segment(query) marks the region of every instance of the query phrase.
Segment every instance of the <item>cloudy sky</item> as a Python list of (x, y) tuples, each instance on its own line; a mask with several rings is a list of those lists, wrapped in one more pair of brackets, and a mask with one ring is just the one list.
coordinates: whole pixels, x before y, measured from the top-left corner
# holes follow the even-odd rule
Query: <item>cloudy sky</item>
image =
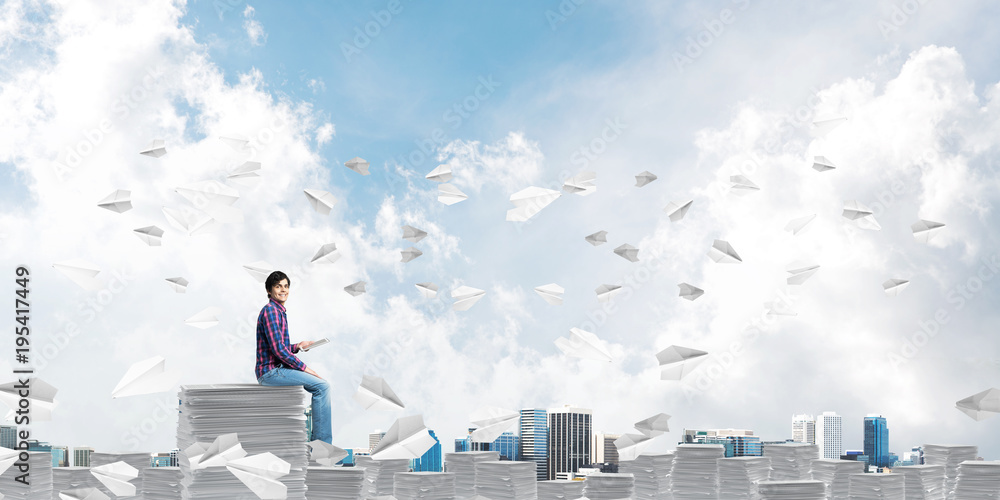
[[(109, 394), (131, 364), (160, 354), (184, 384), (253, 383), (254, 323), (266, 293), (242, 265), (263, 261), (292, 275), (289, 315), (292, 341), (329, 337), (333, 344), (301, 356), (333, 386), (334, 443), (344, 447), (367, 445), (367, 434), (403, 415), (421, 414), (449, 450), (475, 408), (580, 406), (593, 409), (596, 430), (628, 433), (634, 422), (660, 412), (672, 414), (671, 431), (650, 449), (671, 450), (683, 428), (749, 428), (767, 440), (789, 439), (792, 414), (835, 411), (844, 417), (844, 448), (861, 449), (863, 416), (874, 412), (888, 418), (891, 449), (899, 454), (920, 443), (977, 444), (983, 457), (1000, 459), (1000, 418), (975, 421), (954, 408), (956, 401), (1000, 384), (1000, 343), (996, 335), (1000, 263), (998, 154), (1000, 57), (994, 2), (848, 1), (832, 5), (746, 0), (703, 2), (605, 2), (592, 0), (497, 3), (372, 1), (359, 3), (112, 2), (8, 0), (0, 8), (0, 246), (9, 297), (16, 265), (30, 266), (33, 354), (40, 378), (59, 389), (53, 421), (34, 425), (35, 436), (51, 443), (108, 450), (165, 451), (175, 447), (174, 391), (112, 400)], [(191, 235), (166, 219), (165, 211), (205, 221), (213, 209), (174, 190), (208, 180), (238, 190), (237, 222), (216, 221)], [(597, 192), (585, 197), (566, 192), (525, 224), (505, 221), (510, 195), (530, 186), (559, 190), (567, 177), (595, 171)], [(351, 397), (362, 374), (384, 377), (407, 405), (403, 412), (365, 412)], [(655, 354), (672, 344), (707, 351), (711, 356), (681, 381), (661, 381)], [(614, 358), (611, 363), (565, 356), (553, 343), (573, 327), (595, 333)], [(437, 201), (438, 185), (423, 176), (446, 163), (467, 200), (449, 207)], [(80, 259), (102, 270), (87, 290), (52, 265)], [(428, 231), (415, 261), (400, 263), (404, 223)], [(841, 215), (846, 201), (868, 205), (882, 230), (864, 229)], [(450, 291), (464, 285), (487, 291), (469, 311), (452, 311)], [(338, 201), (328, 216), (313, 211), (303, 189), (328, 190)], [(729, 241), (743, 261), (719, 265), (706, 255), (715, 239)], [(117, 189), (130, 190), (133, 208), (119, 215), (96, 204)], [(794, 262), (821, 266), (802, 286), (787, 286), (785, 268)], [(262, 163), (258, 183), (237, 183), (226, 176), (246, 160)], [(910, 225), (922, 219), (947, 224), (928, 244), (914, 239)], [(221, 308), (217, 326), (198, 330), (184, 321), (207, 307)], [(549, 306), (532, 288), (552, 282), (565, 288), (564, 305)], [(147, 246), (132, 230), (154, 225), (165, 230), (161, 246)], [(310, 263), (320, 245), (335, 243), (341, 256), (335, 264)], [(744, 175), (761, 189), (741, 196), (729, 189), (731, 175)], [(664, 206), (693, 199), (685, 219), (671, 223)], [(137, 154), (154, 139), (163, 139), (168, 154), (157, 159)], [(797, 236), (783, 229), (790, 220), (814, 214), (817, 218)], [(611, 302), (599, 302), (595, 289), (605, 283), (624, 287)], [(682, 281), (706, 290), (695, 302), (677, 297)], [(429, 281), (441, 286), (438, 299), (424, 299), (414, 284)], [(890, 278), (910, 281), (904, 292), (890, 297), (881, 285)], [(639, 248), (638, 263), (621, 258), (612, 249), (627, 243)], [(343, 165), (357, 155), (372, 163), (364, 177)], [(176, 294), (164, 280), (179, 275), (191, 282), (185, 294)], [(838, 168), (821, 173), (811, 169), (815, 155), (830, 159)], [(245, 150), (230, 148), (219, 136), (242, 136), (251, 141)], [(369, 293), (353, 298), (342, 287), (364, 280)], [(608, 243), (594, 247), (583, 236), (606, 229)], [(12, 381), (13, 338), (0, 366)], [(829, 132), (812, 124), (838, 116), (847, 119)], [(645, 170), (659, 179), (639, 189), (634, 176)]]

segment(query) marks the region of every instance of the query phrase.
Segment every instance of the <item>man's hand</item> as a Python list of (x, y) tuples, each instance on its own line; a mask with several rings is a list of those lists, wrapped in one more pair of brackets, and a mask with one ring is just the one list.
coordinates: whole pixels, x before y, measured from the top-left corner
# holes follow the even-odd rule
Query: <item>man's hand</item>
[(302, 341), (297, 344), (299, 349), (302, 350), (308, 350), (310, 347), (314, 342), (315, 341)]
[(308, 367), (306, 367), (304, 371), (304, 372), (314, 376), (318, 378), (322, 379), (322, 377), (318, 375), (315, 371)]

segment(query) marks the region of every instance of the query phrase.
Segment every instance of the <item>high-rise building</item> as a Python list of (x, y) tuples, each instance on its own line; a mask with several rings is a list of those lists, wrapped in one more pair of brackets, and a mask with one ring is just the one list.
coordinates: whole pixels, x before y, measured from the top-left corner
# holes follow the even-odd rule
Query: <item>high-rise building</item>
[(94, 450), (93, 448), (85, 447), (73, 447), (73, 466), (84, 467), (90, 467), (91, 465), (90, 457)]
[(888, 445), (888, 431), (886, 419), (880, 415), (874, 414), (869, 414), (864, 419), (864, 453), (868, 458), (871, 465), (878, 467), (892, 467)]
[(869, 463), (868, 458), (863, 451), (859, 450), (849, 450), (839, 457), (842, 460), (850, 460), (859, 461), (864, 463), (864, 472), (867, 473), (869, 472)]
[(816, 426), (816, 419), (811, 415), (800, 414), (792, 416), (792, 438), (794, 442), (799, 442), (812, 444), (816, 444), (816, 438), (815, 434)]
[(374, 432), (369, 434), (369, 453), (376, 447), (380, 440), (384, 437), (386, 433), (379, 430), (375, 430)]
[(178, 465), (178, 454), (180, 450), (178, 448), (172, 449), (169, 454), (170, 458), (170, 466), (175, 467), (179, 466)]
[(430, 435), (434, 438), (435, 444), (419, 458), (410, 460), (410, 468), (415, 472), (442, 472), (442, 448), (440, 443), (433, 430), (429, 430)]
[(621, 434), (595, 433), (591, 444), (592, 455), (590, 463), (597, 464), (619, 464), (619, 456), (614, 441), (621, 437)]
[(503, 432), (497, 439), (490, 443), (477, 442), (473, 442), (471, 435), (477, 428), (468, 428), (468, 435), (464, 438), (455, 438), (455, 452), (468, 451), (498, 451), (500, 460), (520, 461), (520, 437), (510, 432)]
[(68, 446), (52, 446), (51, 449), (52, 463), (52, 467), (68, 467), (70, 463), (69, 450)]
[(816, 417), (815, 430), (815, 443), (818, 445), (820, 458), (839, 459), (844, 453), (842, 438), (842, 417), (833, 412), (827, 411)]
[(531, 408), (521, 410), (519, 430), (520, 442), (520, 456), (522, 461), (531, 461), (536, 463), (536, 479), (540, 481), (548, 479), (548, 418), (546, 409)]
[(548, 410), (548, 480), (556, 479), (556, 474), (566, 472), (576, 473), (579, 468), (590, 463), (590, 450), (592, 430), (592, 411), (588, 409), (578, 408), (565, 405), (565, 406)]
[(151, 467), (167, 467), (171, 466), (171, 453), (156, 453), (151, 456)]
[(11, 449), (17, 448), (17, 427), (15, 426), (2, 425), (0, 428), (0, 447)]

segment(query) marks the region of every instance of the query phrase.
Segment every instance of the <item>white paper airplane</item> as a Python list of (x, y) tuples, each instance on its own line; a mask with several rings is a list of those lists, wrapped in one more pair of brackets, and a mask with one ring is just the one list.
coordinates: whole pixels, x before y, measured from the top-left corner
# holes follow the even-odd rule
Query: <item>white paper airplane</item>
[(911, 225), (912, 232), (915, 239), (920, 242), (927, 243), (941, 231), (945, 226), (945, 224), (921, 219)]
[(562, 352), (568, 356), (594, 360), (612, 362), (613, 358), (607, 351), (602, 341), (593, 333), (577, 328), (570, 328), (570, 336), (557, 338), (554, 343)]
[(679, 346), (670, 346), (656, 355), (661, 371), (661, 380), (679, 380), (691, 373), (697, 366), (707, 358), (707, 352)]
[(243, 152), (248, 149), (249, 141), (245, 136), (235, 135), (228, 136), (221, 136), (218, 138), (234, 150), (238, 152)]
[(442, 164), (437, 167), (425, 176), (426, 179), (441, 183), (447, 182), (452, 179), (452, 170), (450, 165)]
[(636, 180), (635, 186), (640, 188), (656, 180), (657, 180), (657, 176), (648, 171), (644, 171), (635, 176)]
[(603, 284), (595, 289), (599, 302), (607, 302), (619, 293), (621, 292), (622, 286), (620, 285), (607, 284)]
[(814, 162), (812, 168), (818, 172), (824, 172), (835, 169), (837, 167), (829, 160), (823, 156), (814, 156)]
[(165, 370), (165, 359), (161, 356), (155, 356), (131, 365), (112, 392), (112, 398), (116, 398), (170, 391), (176, 386), (179, 378), (176, 374), (170, 373)]
[(671, 221), (672, 222), (677, 222), (683, 219), (693, 203), (693, 199), (680, 202), (670, 202), (664, 209)]
[(607, 237), (608, 232), (602, 230), (587, 236), (585, 238), (586, 241), (594, 246), (598, 246), (602, 244), (607, 242)]
[(546, 301), (549, 305), (562, 305), (563, 301), (564, 288), (554, 283), (540, 286), (534, 288), (534, 291)]
[(96, 291), (103, 288), (103, 284), (95, 277), (100, 273), (100, 269), (95, 265), (81, 259), (72, 259), (65, 261), (53, 264), (54, 268), (81, 287), (89, 291)]
[(155, 158), (159, 158), (165, 155), (166, 151), (164, 145), (164, 141), (160, 139), (156, 139), (151, 141), (147, 146), (140, 151), (140, 154), (148, 156)]
[(755, 192), (761, 189), (749, 179), (742, 175), (732, 175), (730, 178), (730, 189), (732, 193), (739, 195)]
[(344, 291), (353, 296), (356, 297), (362, 294), (366, 293), (366, 281), (359, 281), (344, 287)]
[(247, 453), (242, 447), (237, 433), (220, 434), (211, 444), (201, 443), (196, 443), (185, 450), (188, 456), (191, 465), (191, 469), (196, 470), (212, 467), (226, 466), (230, 461), (246, 457)]
[(486, 291), (463, 285), (452, 291), (450, 296), (454, 299), (453, 310), (458, 311), (465, 311), (469, 309), (485, 296)]
[[(0, 475), (7, 471), (19, 458), (20, 451), (4, 447), (0, 447)], [(0, 497), (1, 500), (4, 497)]]
[(654, 437), (669, 432), (668, 422), (671, 416), (662, 412), (635, 423), (634, 426), (638, 431), (647, 436)]
[(788, 316), (790, 317), (797, 316), (797, 312), (788, 304), (780, 299), (763, 303), (767, 314), (777, 316)]
[(519, 421), (520, 416), (520, 412), (496, 407), (483, 407), (478, 409), (470, 415), (470, 421), (478, 428), (471, 433), (471, 441), (479, 443), (491, 443), (501, 436), (501, 434), (515, 423)]
[(97, 206), (118, 213), (122, 213), (133, 208), (131, 204), (130, 195), (131, 194), (129, 190), (116, 190), (98, 202)]
[(960, 400), (956, 404), (956, 408), (975, 420), (980, 421), (993, 416), (1000, 412), (1000, 389), (991, 388), (984, 391)]
[(304, 192), (310, 204), (315, 211), (323, 215), (329, 215), (333, 207), (337, 202), (336, 198), (330, 193), (326, 191), (315, 189), (305, 189)]
[(526, 221), (536, 215), (543, 209), (561, 196), (559, 191), (532, 186), (515, 193), (510, 196), (510, 202), (514, 204), (516, 208), (508, 210), (506, 216), (506, 221), (522, 222)]
[(346, 167), (364, 176), (369, 175), (369, 162), (359, 157), (355, 157), (345, 163)]
[(146, 226), (148, 227), (139, 228), (132, 231), (149, 246), (161, 246), (162, 242), (163, 230), (156, 226)]
[(219, 323), (218, 315), (222, 314), (222, 309), (219, 307), (208, 307), (185, 320), (185, 324), (201, 329), (206, 329), (215, 326)]
[(340, 256), (335, 243), (329, 243), (321, 246), (311, 259), (310, 263), (332, 264), (339, 260)]
[(726, 264), (731, 263), (741, 263), (742, 259), (736, 252), (729, 242), (722, 240), (714, 240), (712, 248), (709, 250), (708, 255), (714, 262)]
[(438, 201), (450, 206), (465, 200), (469, 197), (456, 187), (450, 184), (445, 183), (438, 186)]
[(786, 279), (786, 283), (789, 285), (801, 285), (810, 277), (817, 272), (820, 266), (818, 265), (805, 265), (794, 263), (786, 267), (786, 272), (790, 274)]
[(247, 273), (257, 281), (260, 283), (265, 283), (267, 278), (274, 270), (274, 266), (265, 261), (261, 260), (248, 264), (242, 266)]
[(173, 278), (167, 278), (166, 280), (170, 285), (173, 290), (177, 293), (185, 293), (186, 289), (189, 284), (188, 280), (182, 277), (175, 277)]
[(263, 500), (282, 500), (288, 498), (287, 486), (276, 479), (286, 476), (290, 471), (290, 464), (284, 460), (269, 452), (258, 454), (229, 461), (226, 465), (227, 469), (233, 474), (259, 498)]
[(82, 487), (80, 488), (74, 488), (58, 492), (59, 500), (111, 500), (108, 496), (95, 487)]
[(238, 183), (249, 184), (258, 181), (260, 178), (261, 163), (254, 161), (246, 161), (230, 172), (227, 176), (227, 180), (237, 181)]
[(650, 443), (652, 439), (652, 437), (641, 434), (626, 433), (615, 440), (614, 443), (619, 456), (619, 461), (634, 461)]
[(875, 230), (880, 230), (881, 227), (875, 218), (871, 209), (856, 200), (847, 200), (845, 204), (842, 215), (846, 218), (854, 222), (860, 229)]
[(371, 458), (375, 460), (408, 459), (414, 459), (419, 458), (438, 442), (429, 432), (424, 423), (421, 415), (413, 415), (398, 418), (371, 452)]
[(809, 215), (794, 219), (788, 222), (784, 228), (785, 231), (788, 231), (795, 235), (799, 234), (802, 231), (816, 218), (816, 214)]
[(401, 251), (401, 262), (406, 263), (411, 261), (422, 255), (424, 253), (415, 247), (411, 246), (411, 247)]
[(123, 461), (120, 461), (112, 463), (90, 468), (91, 474), (97, 479), (109, 490), (118, 497), (129, 496), (135, 496), (137, 492), (135, 484), (128, 482), (138, 477), (139, 471), (134, 467)]
[(420, 292), (424, 298), (431, 299), (436, 298), (439, 287), (435, 284), (431, 282), (422, 282), (415, 285)]
[(835, 128), (847, 121), (846, 117), (839, 116), (837, 117), (831, 117), (818, 119), (812, 123), (812, 134), (817, 137), (822, 137), (826, 135)]
[(367, 375), (363, 375), (361, 383), (353, 398), (366, 409), (379, 410), (399, 410), (404, 409), (404, 405), (400, 399), (382, 378)]
[(566, 180), (562, 188), (564, 191), (581, 196), (588, 196), (596, 192), (596, 187), (595, 183), (596, 177), (596, 173), (591, 171), (584, 171)]
[(678, 284), (679, 290), (679, 296), (688, 300), (693, 301), (703, 295), (704, 291), (701, 289), (692, 285), (685, 283)]
[(320, 440), (314, 440), (307, 443), (309, 450), (309, 460), (327, 466), (333, 466), (338, 462), (350, 455), (346, 450)]
[(639, 249), (629, 244), (623, 244), (613, 250), (614, 253), (631, 262), (639, 262), (638, 255)]
[(885, 294), (891, 296), (898, 296), (903, 290), (909, 286), (909, 281), (901, 279), (889, 279), (882, 283)]
[[(28, 377), (29, 394), (26, 398), (30, 406), (30, 422), (52, 421), (52, 412), (57, 404), (54, 399), (58, 390), (41, 379), (34, 377)], [(5, 419), (9, 420), (13, 419), (15, 409), (18, 409), (21, 399), (20, 393), (23, 389), (19, 380), (0, 385), (0, 400), (11, 408)]]
[(418, 243), (429, 234), (425, 231), (405, 224), (402, 228), (403, 232), (402, 239), (410, 241), (414, 243)]

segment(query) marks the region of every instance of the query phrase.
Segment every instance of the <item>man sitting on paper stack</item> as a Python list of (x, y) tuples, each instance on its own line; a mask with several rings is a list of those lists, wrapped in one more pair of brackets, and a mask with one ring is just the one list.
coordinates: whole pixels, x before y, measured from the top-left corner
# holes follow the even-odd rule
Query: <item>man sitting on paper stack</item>
[(290, 345), (287, 323), (286, 310), (284, 304), (288, 298), (290, 281), (286, 274), (280, 271), (274, 271), (266, 278), (265, 285), (270, 300), (262, 309), (258, 317), (256, 337), (257, 344), (255, 373), (260, 385), (269, 386), (303, 386), (312, 396), (312, 410), (313, 424), (311, 440), (319, 440), (332, 444), (331, 409), (328, 383), (294, 355), (301, 350), (308, 350), (315, 342), (305, 341)]

